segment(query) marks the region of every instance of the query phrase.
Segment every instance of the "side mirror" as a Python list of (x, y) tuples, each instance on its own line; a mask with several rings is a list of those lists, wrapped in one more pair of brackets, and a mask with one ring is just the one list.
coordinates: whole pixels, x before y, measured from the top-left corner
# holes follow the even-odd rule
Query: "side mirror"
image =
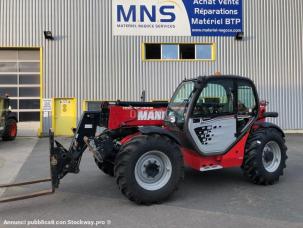
[(263, 113), (263, 117), (267, 118), (265, 117), (270, 117), (277, 118), (278, 117), (278, 113), (276, 112), (265, 112)]

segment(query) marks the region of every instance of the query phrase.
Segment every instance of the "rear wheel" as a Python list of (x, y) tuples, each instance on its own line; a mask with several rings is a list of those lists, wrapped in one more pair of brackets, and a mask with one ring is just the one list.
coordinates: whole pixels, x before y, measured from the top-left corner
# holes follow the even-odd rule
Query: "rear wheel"
[(139, 204), (149, 204), (161, 202), (170, 196), (176, 189), (180, 181), (183, 177), (183, 159), (179, 147), (170, 139), (165, 136), (155, 135), (142, 135), (135, 138), (121, 148), (116, 160), (115, 169), (115, 174), (117, 183), (122, 193), (129, 199)]
[(286, 166), (286, 162), (287, 156), (286, 154), (287, 148), (285, 145), (285, 141), (283, 137), (280, 132), (273, 128), (266, 128), (264, 129), (259, 129), (252, 133), (247, 142), (244, 160), (242, 167), (244, 171), (245, 176), (247, 176), (250, 181), (257, 184), (264, 185), (273, 184), (279, 180), (279, 177), (283, 175), (283, 171)]
[(17, 135), (17, 123), (15, 119), (8, 119), (6, 122), (5, 128), (3, 133), (2, 138), (5, 141), (10, 141), (15, 139)]

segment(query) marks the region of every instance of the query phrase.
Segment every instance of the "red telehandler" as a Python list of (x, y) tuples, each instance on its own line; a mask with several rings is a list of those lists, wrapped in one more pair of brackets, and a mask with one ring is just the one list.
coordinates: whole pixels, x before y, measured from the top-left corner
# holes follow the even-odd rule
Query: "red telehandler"
[[(278, 181), (286, 165), (286, 156), (285, 136), (282, 130), (274, 124), (265, 121), (265, 117), (278, 117), (276, 112), (266, 112), (266, 102), (260, 102), (254, 83), (248, 78), (236, 76), (205, 76), (189, 80), (185, 80), (179, 85), (169, 103), (135, 102), (103, 102), (100, 111), (92, 111), (84, 112), (76, 130), (70, 148), (66, 149), (58, 142), (54, 140), (54, 135), (50, 131), (50, 159), (52, 188), (49, 192), (35, 193), (29, 196), (22, 196), (16, 199), (23, 199), (54, 192), (59, 185), (61, 179), (68, 173), (78, 173), (82, 155), (87, 148), (91, 151), (98, 166), (104, 173), (115, 177), (118, 186), (122, 193), (130, 200), (140, 204), (151, 204), (163, 201), (173, 193), (184, 176), (184, 166), (190, 167), (201, 172), (232, 167), (241, 167), (246, 177), (255, 184), (270, 185)], [(17, 198), (8, 198), (1, 201), (6, 202)]]

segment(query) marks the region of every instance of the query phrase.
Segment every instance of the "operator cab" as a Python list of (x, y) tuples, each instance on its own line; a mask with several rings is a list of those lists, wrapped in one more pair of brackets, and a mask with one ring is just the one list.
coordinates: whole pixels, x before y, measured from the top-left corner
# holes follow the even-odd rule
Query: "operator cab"
[(196, 79), (183, 81), (178, 87), (173, 96), (168, 106), (167, 114), (165, 120), (165, 125), (169, 127), (181, 140), (184, 147), (189, 147), (203, 155), (218, 155), (226, 153), (230, 148), (244, 136), (258, 117), (258, 111), (259, 107), (258, 96), (253, 82), (249, 79), (243, 77), (233, 76), (209, 76), (207, 77), (200, 77)]

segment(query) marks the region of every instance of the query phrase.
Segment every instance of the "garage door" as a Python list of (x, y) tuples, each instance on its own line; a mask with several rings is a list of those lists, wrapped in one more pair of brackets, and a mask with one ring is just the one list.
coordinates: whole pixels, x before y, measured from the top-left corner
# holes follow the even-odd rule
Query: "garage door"
[(7, 94), (11, 97), (11, 103), (12, 111), (16, 113), (20, 122), (27, 121), (39, 121), (40, 117), (40, 49), (6, 49), (0, 48), (0, 96)]

